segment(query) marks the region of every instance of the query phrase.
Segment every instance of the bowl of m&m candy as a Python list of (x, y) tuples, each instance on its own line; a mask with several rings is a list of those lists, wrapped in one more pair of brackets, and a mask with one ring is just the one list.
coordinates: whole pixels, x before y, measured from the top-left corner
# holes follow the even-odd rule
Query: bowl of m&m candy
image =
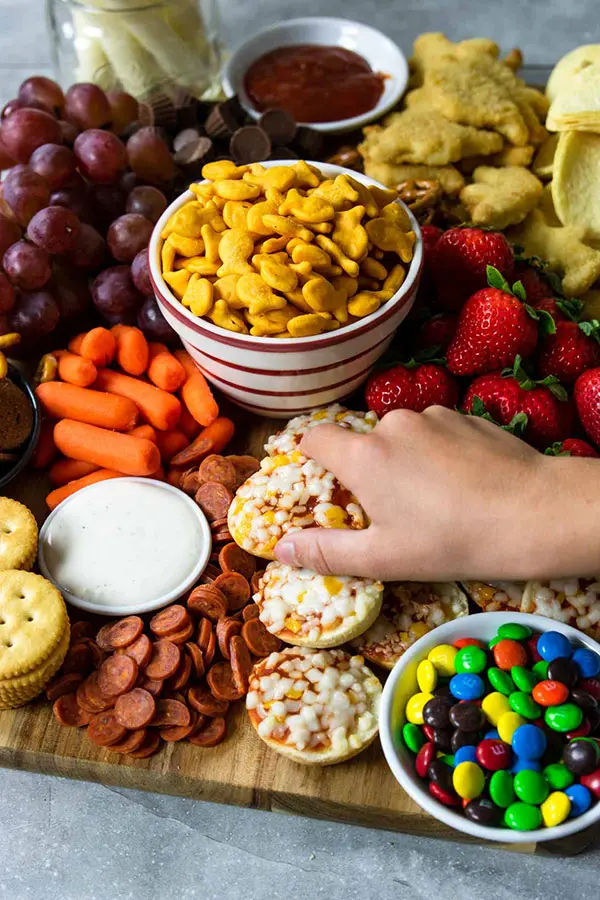
[(385, 757), (397, 781), (421, 807), (447, 825), (476, 837), (512, 844), (563, 838), (600, 821), (600, 645), (576, 629), (533, 614), (485, 613), (443, 624), (415, 642), (392, 670), (383, 692), (380, 719), (380, 735)]

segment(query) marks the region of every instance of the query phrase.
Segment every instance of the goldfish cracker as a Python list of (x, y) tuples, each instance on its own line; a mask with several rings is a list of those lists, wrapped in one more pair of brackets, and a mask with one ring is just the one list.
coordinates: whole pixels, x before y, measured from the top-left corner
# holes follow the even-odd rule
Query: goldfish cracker
[(316, 312), (329, 312), (338, 307), (343, 302), (344, 298), (343, 293), (337, 291), (333, 285), (323, 277), (309, 279), (302, 289), (302, 293), (304, 298), (311, 309)]
[(346, 299), (342, 302), (332, 310), (332, 313), (337, 322), (341, 325), (347, 324), (349, 320), (349, 313), (348, 306)]
[(366, 215), (370, 217), (376, 217), (379, 213), (379, 206), (372, 193), (370, 188), (351, 176), (346, 176), (347, 180), (358, 195), (358, 203), (364, 206)]
[(288, 252), (291, 252), (292, 259), (295, 264), (308, 263), (314, 268), (326, 267), (331, 265), (331, 258), (327, 252), (314, 244), (309, 244), (294, 238), (288, 245)]
[(251, 184), (259, 186), (265, 191), (270, 188), (274, 188), (280, 191), (285, 192), (293, 186), (296, 180), (296, 174), (292, 167), (284, 166), (278, 166), (266, 169), (258, 164), (253, 164), (250, 168), (251, 171), (244, 174), (243, 179)]
[(296, 307), (304, 312), (311, 313), (312, 309), (306, 301), (301, 290), (297, 289), (291, 292), (286, 292), (284, 296)]
[(247, 229), (247, 213), (253, 206), (247, 201), (236, 201), (230, 200), (225, 202), (222, 212), (223, 218), (228, 228), (238, 228)]
[(331, 203), (334, 208), (337, 212), (350, 208), (351, 205), (359, 202), (359, 195), (348, 179), (345, 175), (339, 175), (333, 180), (326, 180), (314, 189), (314, 193)]
[(305, 227), (292, 219), (276, 214), (268, 214), (263, 216), (262, 220), (265, 227), (270, 227), (272, 231), (278, 234), (287, 236), (298, 237), (307, 242), (313, 241), (313, 233)]
[(222, 264), (218, 269), (216, 274), (221, 278), (230, 274), (245, 275), (254, 271), (248, 260), (254, 249), (254, 242), (250, 233), (241, 229), (230, 229), (223, 233), (219, 245), (219, 254)]
[(204, 278), (197, 274), (192, 274), (189, 281), (184, 294), (181, 300), (182, 304), (190, 310), (195, 315), (201, 317), (207, 315), (213, 307), (213, 296), (214, 292), (213, 285), (208, 279)]
[(339, 246), (330, 238), (325, 235), (317, 235), (316, 240), (317, 244), (328, 253), (335, 262), (340, 265), (344, 272), (352, 277), (357, 277), (359, 273), (359, 267), (358, 262), (346, 256)]
[(380, 284), (377, 279), (370, 278), (360, 274), (357, 280), (358, 286), (359, 291), (375, 292), (379, 290)]
[(371, 219), (365, 226), (369, 238), (376, 247), (386, 252), (392, 251), (397, 253), (403, 262), (409, 262), (412, 258), (412, 250), (415, 238), (414, 232), (405, 232), (387, 219), (382, 217)]
[(300, 263), (291, 263), (290, 267), (297, 275), (300, 284), (304, 285), (310, 278), (314, 277), (314, 274), (312, 266), (309, 262), (305, 261)]
[(290, 238), (284, 235), (276, 238), (274, 237), (269, 238), (262, 243), (261, 248), (261, 252), (264, 254), (269, 254), (281, 251), (286, 248), (290, 241)]
[(278, 212), (281, 216), (290, 214), (301, 222), (308, 224), (320, 224), (334, 218), (336, 212), (330, 202), (315, 194), (308, 196), (303, 196), (297, 189), (293, 188), (287, 192), (285, 200), (280, 206)]
[(357, 293), (358, 289), (358, 280), (347, 275), (340, 275), (332, 279), (332, 283), (336, 289), (344, 291), (347, 299)]
[(297, 310), (290, 304), (283, 308), (260, 314), (254, 315), (248, 311), (246, 315), (247, 320), (252, 326), (250, 333), (257, 336), (274, 335), (286, 331), (289, 321), (298, 315)]
[(198, 203), (191, 201), (178, 209), (169, 219), (166, 224), (161, 235), (165, 240), (173, 232), (184, 237), (193, 238), (197, 239), (201, 237), (201, 229), (203, 225), (215, 218), (218, 214), (218, 210), (214, 204), (202, 208)]
[(163, 273), (163, 277), (176, 297), (180, 300), (182, 299), (184, 295), (191, 276), (190, 272), (184, 269), (176, 272), (167, 272)]
[(208, 182), (196, 182), (189, 185), (190, 191), (195, 194), (197, 202), (202, 206), (203, 205), (210, 200), (214, 199), (215, 193), (213, 184)]
[(381, 217), (389, 221), (404, 231), (409, 232), (411, 229), (411, 224), (407, 213), (404, 207), (397, 201), (395, 202), (390, 202), (381, 209)]
[(203, 276), (215, 276), (219, 268), (220, 262), (212, 260), (202, 255), (202, 257), (193, 257), (187, 260), (183, 259), (180, 263), (176, 263), (176, 268), (181, 264), (181, 267), (190, 274), (197, 274)]
[(298, 187), (303, 188), (315, 188), (319, 186), (320, 182), (320, 173), (315, 167), (309, 166), (304, 160), (300, 160), (292, 166), (296, 175), (296, 182)]
[(237, 284), (236, 292), (239, 299), (249, 311), (253, 315), (284, 308), (286, 304), (285, 298), (274, 293), (274, 292), (258, 273), (254, 273), (241, 276)]
[(208, 317), (214, 324), (227, 330), (239, 333), (248, 334), (248, 329), (242, 317), (229, 308), (228, 304), (223, 300), (217, 300), (208, 316)]
[[(397, 192), (389, 189), (382, 188), (377, 185), (369, 185), (369, 191), (374, 201), (378, 206), (380, 210), (385, 206), (397, 200), (398, 196)], [(356, 179), (351, 179), (354, 184)]]
[(387, 276), (387, 269), (377, 260), (371, 257), (367, 257), (361, 262), (360, 269), (361, 274), (377, 280), (384, 280)]
[(339, 326), (338, 322), (325, 319), (317, 313), (300, 315), (291, 319), (288, 324), (288, 329), (292, 337), (314, 336), (327, 331), (333, 330)]
[(381, 300), (375, 292), (361, 291), (348, 301), (347, 307), (349, 314), (358, 317), (363, 317), (371, 314), (381, 307)]
[(177, 254), (187, 257), (200, 256), (204, 251), (204, 241), (200, 238), (191, 238), (180, 235), (176, 233), (171, 233), (167, 239), (166, 244), (171, 246)]
[(261, 193), (260, 187), (241, 180), (225, 179), (221, 179), (214, 182), (216, 195), (226, 200), (249, 200), (256, 199)]
[(225, 300), (233, 309), (243, 308), (243, 304), (237, 299), (237, 283), (241, 276), (235, 274), (231, 274), (217, 279), (213, 284), (215, 300)]
[(207, 223), (202, 227), (201, 232), (205, 250), (205, 255), (208, 260), (213, 263), (220, 263), (219, 251), (219, 247), (221, 239), (221, 234), (217, 231), (215, 229), (212, 223)]
[(277, 214), (277, 206), (268, 200), (264, 200), (251, 206), (246, 217), (246, 226), (248, 230), (256, 234), (266, 236), (273, 234), (273, 229), (267, 226), (263, 222), (263, 216)]
[(220, 179), (227, 179), (232, 180), (241, 179), (248, 170), (248, 166), (237, 166), (232, 160), (216, 160), (218, 161), (208, 163), (203, 166), (201, 173), (203, 178), (213, 182)]
[(404, 281), (406, 273), (404, 267), (400, 264), (396, 264), (390, 271), (383, 283), (383, 291), (392, 291), (392, 295), (399, 289)]
[(261, 276), (268, 286), (283, 293), (295, 290), (298, 282), (297, 274), (287, 265), (280, 261), (273, 258), (275, 254), (271, 256), (265, 256), (259, 264)]
[(349, 210), (336, 213), (335, 224), (332, 234), (332, 240), (347, 257), (356, 261), (364, 260), (368, 252), (369, 237), (365, 229), (360, 223), (365, 213), (365, 207), (360, 205)]
[[(173, 270), (177, 252), (176, 248), (170, 240), (171, 235), (168, 237), (161, 249), (161, 264), (163, 273), (169, 272)], [(184, 240), (193, 240), (187, 238)]]

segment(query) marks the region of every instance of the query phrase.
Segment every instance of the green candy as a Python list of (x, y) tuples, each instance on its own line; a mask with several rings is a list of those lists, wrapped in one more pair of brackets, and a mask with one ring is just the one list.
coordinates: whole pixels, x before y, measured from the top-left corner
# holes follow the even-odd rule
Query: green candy
[(551, 763), (543, 769), (543, 773), (547, 780), (550, 786), (553, 790), (562, 791), (571, 785), (575, 782), (575, 775), (569, 771), (563, 763)]
[(485, 651), (481, 648), (473, 645), (462, 648), (455, 657), (455, 665), (457, 673), (470, 673), (477, 674), (483, 672), (487, 666), (487, 657)]
[(548, 707), (545, 712), (544, 717), (545, 723), (555, 731), (563, 733), (577, 729), (583, 720), (583, 713), (580, 707), (572, 703), (565, 703), (558, 706)]
[(523, 802), (537, 806), (544, 802), (549, 793), (549, 788), (548, 783), (544, 775), (536, 771), (524, 769), (515, 774), (514, 780), (514, 789), (517, 796)]
[(504, 809), (508, 807), (515, 801), (514, 780), (512, 774), (506, 770), (500, 770), (493, 773), (489, 782), (489, 791), (492, 801), (498, 806)]
[(455, 766), (454, 755), (452, 754), (445, 754), (438, 758), (447, 765), (452, 768)]
[(488, 679), (494, 690), (508, 696), (515, 691), (515, 686), (510, 674), (496, 667), (491, 667), (487, 673)]
[(488, 645), (489, 649), (493, 649), (494, 646), (502, 640), (502, 638), (498, 636), (495, 637), (489, 641)]
[(507, 623), (499, 626), (497, 634), (498, 638), (503, 639), (509, 639), (517, 641), (524, 640), (532, 636), (532, 632), (529, 627), (519, 623)]
[(530, 694), (519, 691), (515, 691), (509, 695), (509, 703), (513, 711), (527, 719), (537, 719), (541, 713), (541, 707), (535, 702)]
[(517, 801), (509, 806), (505, 811), (504, 820), (506, 825), (515, 830), (523, 831), (536, 830), (542, 825), (542, 815), (540, 809), (536, 806)]
[(426, 739), (421, 730), (417, 725), (408, 722), (404, 724), (402, 731), (402, 737), (405, 744), (412, 752), (416, 754), (424, 744)]
[(539, 682), (539, 678), (536, 673), (533, 672), (522, 666), (512, 666), (510, 673), (512, 678), (518, 690), (527, 693), (531, 693), (533, 689)]
[(532, 670), (534, 672), (539, 676), (540, 680), (546, 680), (549, 666), (549, 662), (542, 659), (537, 662), (533, 665)]

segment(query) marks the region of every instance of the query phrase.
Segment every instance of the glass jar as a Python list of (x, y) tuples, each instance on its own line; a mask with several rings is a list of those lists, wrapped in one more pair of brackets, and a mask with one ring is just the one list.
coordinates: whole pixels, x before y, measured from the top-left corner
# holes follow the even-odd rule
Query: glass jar
[(211, 98), (219, 95), (220, 51), (217, 0), (80, 0), (46, 0), (56, 77), (64, 88), (75, 82), (94, 82), (106, 91), (120, 89), (130, 93), (145, 102), (160, 91), (173, 96), (177, 89), (183, 89), (200, 98)]

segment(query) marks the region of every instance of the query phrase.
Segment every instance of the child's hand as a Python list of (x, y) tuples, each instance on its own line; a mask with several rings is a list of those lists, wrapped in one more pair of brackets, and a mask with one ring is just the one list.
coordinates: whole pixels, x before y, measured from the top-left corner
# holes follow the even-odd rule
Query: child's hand
[[(405, 410), (388, 413), (371, 434), (359, 435), (331, 424), (309, 430), (299, 447), (335, 474), (358, 498), (372, 522), (366, 531), (312, 528), (283, 538), (274, 551), (280, 561), (326, 573), (353, 574), (390, 580), (459, 580), (522, 579), (566, 576), (596, 568), (600, 555), (595, 548), (577, 556), (584, 509), (577, 509), (577, 484), (589, 475), (591, 460), (546, 457), (492, 423), (435, 406), (420, 414)], [(593, 509), (598, 515), (599, 499)]]

